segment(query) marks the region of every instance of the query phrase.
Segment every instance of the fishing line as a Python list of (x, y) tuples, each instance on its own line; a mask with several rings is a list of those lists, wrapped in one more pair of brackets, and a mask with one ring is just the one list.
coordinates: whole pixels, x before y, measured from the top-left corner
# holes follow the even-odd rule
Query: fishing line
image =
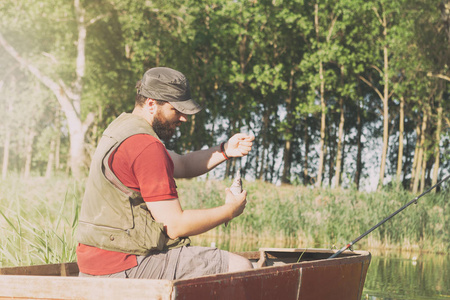
[(345, 246), (329, 257), (329, 259), (334, 258), (341, 254), (344, 251), (351, 247), (360, 240), (379, 227), (387, 221), (402, 211), (409, 206), (414, 203), (417, 203), (417, 200), (429, 192), (442, 183), (450, 178), (450, 175), (449, 175), (443, 179), (427, 190), (406, 204), (390, 215), (376, 225)]

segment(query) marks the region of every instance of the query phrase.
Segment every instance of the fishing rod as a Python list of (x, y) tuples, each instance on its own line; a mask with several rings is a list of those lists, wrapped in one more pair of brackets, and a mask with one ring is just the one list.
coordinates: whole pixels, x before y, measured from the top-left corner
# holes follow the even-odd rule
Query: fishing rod
[(427, 190), (406, 204), (390, 215), (376, 225), (345, 246), (329, 257), (329, 259), (334, 258), (341, 254), (344, 251), (351, 247), (360, 240), (379, 227), (387, 221), (402, 211), (409, 206), (414, 203), (417, 203), (417, 200), (429, 192), (442, 183), (450, 178), (450, 175), (449, 175), (443, 179)]

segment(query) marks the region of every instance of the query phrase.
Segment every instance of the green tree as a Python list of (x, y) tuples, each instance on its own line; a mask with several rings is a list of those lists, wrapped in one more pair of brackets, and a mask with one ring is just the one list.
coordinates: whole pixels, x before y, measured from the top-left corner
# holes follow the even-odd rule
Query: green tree
[(378, 187), (383, 186), (384, 181), (389, 138), (389, 99), (392, 94), (390, 87), (390, 83), (392, 70), (390, 68), (390, 59), (389, 46), (392, 41), (390, 30), (395, 24), (396, 20), (396, 13), (400, 8), (400, 2), (374, 1), (370, 3), (375, 17), (374, 22), (378, 25), (372, 24), (373, 27), (378, 26), (379, 30), (379, 35), (374, 36), (373, 53), (373, 58), (371, 68), (375, 73), (369, 72), (365, 75), (360, 75), (359, 78), (374, 90), (379, 97), (382, 103), (383, 129), (383, 145), (381, 153), (380, 171)]
[[(87, 109), (82, 111), (82, 102), (86, 73), (86, 46), (89, 27), (108, 16), (111, 12), (101, 13), (102, 3), (91, 4), (87, 6), (79, 0), (75, 0), (71, 3), (56, 0), (51, 2), (30, 1), (27, 6), (11, 1), (2, 1), (1, 6), (3, 28), (0, 34), (0, 43), (6, 51), (52, 92), (59, 103), (66, 118), (70, 141), (70, 165), (73, 173), (76, 177), (80, 177), (86, 164), (85, 141), (88, 130), (94, 120), (95, 113)], [(27, 16), (19, 19), (18, 16)]]

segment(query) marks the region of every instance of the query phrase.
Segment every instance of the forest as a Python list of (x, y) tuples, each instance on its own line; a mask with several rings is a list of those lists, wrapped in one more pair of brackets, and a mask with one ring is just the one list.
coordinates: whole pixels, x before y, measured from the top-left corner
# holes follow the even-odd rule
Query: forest
[(156, 1), (106, 0), (93, 1), (77, 0), (1, 0), (0, 5), (0, 151), (3, 180), (11, 174), (48, 177), (60, 173), (83, 179), (87, 171), (91, 156), (103, 131), (112, 120), (124, 111), (129, 112), (134, 108), (135, 84), (148, 68), (159, 66), (171, 67), (184, 73), (190, 81), (193, 96), (205, 108), (181, 127), (167, 148), (182, 153), (216, 145), (238, 131), (255, 135), (255, 148), (246, 159), (228, 161), (220, 176), (228, 179), (238, 168), (248, 178), (274, 183), (362, 189), (367, 180), (375, 181), (378, 189), (394, 184), (417, 193), (449, 173), (450, 111), (450, 2), (446, 0), (242, 0), (227, 1), (161, 0)]

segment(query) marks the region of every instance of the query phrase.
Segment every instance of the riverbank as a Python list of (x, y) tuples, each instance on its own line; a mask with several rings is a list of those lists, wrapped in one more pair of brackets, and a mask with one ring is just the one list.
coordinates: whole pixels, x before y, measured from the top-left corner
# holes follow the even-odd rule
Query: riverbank
[[(279, 187), (263, 182), (244, 182), (244, 187), (248, 192), (248, 203), (245, 212), (226, 227), (221, 226), (193, 239), (194, 244), (210, 244), (212, 239), (217, 246), (234, 251), (252, 250), (269, 245), (280, 247), (319, 248), (340, 248), (363, 233), (416, 196), (407, 192), (391, 190), (371, 193), (348, 190), (316, 189), (300, 186), (283, 186)], [(24, 180), (18, 177), (11, 177), (0, 182), (0, 266), (19, 265), (28, 265), (40, 263), (55, 263), (75, 260), (75, 232), (78, 220), (78, 213), (83, 193), (83, 181), (75, 181), (62, 177), (47, 179), (41, 177)], [(450, 214), (449, 189), (437, 194), (432, 193), (420, 199), (417, 205), (412, 205), (355, 245), (354, 249), (400, 249), (404, 251), (443, 253), (450, 253), (450, 240), (449, 236)], [(217, 206), (224, 202), (224, 190), (232, 181), (177, 180), (180, 200), (184, 209)]]
[[(264, 182), (245, 182), (245, 188), (248, 192), (248, 204), (244, 214), (232, 221), (228, 227), (221, 226), (207, 233), (208, 236), (215, 236), (220, 240), (227, 236), (241, 238), (249, 242), (269, 240), (284, 246), (307, 248), (341, 248), (417, 196), (405, 191), (358, 192), (353, 190), (313, 189), (301, 186), (285, 186), (277, 187)], [(431, 193), (421, 198), (416, 205), (412, 205), (393, 218), (356, 244), (354, 249), (387, 249), (418, 252), (449, 253), (450, 204), (448, 200), (450, 194), (448, 190), (437, 194)], [(224, 181), (210, 181), (206, 182), (190, 181), (178, 181), (180, 196), (184, 208), (208, 207), (220, 204), (223, 196), (223, 191), (230, 182)]]

